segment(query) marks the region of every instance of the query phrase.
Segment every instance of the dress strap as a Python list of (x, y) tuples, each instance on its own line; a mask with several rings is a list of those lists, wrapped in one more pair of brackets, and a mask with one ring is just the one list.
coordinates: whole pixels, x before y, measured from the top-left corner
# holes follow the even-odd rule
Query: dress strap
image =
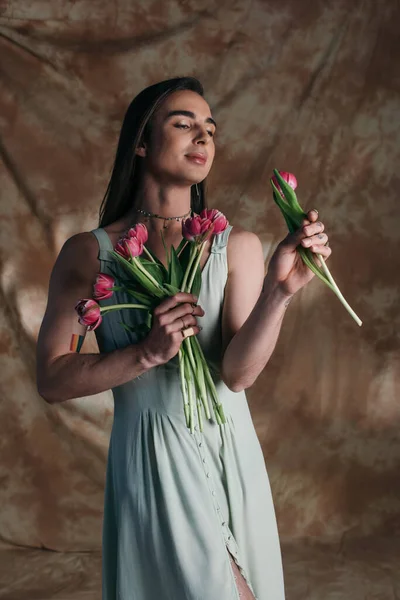
[(111, 241), (106, 231), (102, 228), (98, 228), (91, 231), (94, 234), (98, 241), (99, 247), (99, 251), (98, 258), (102, 261), (106, 261), (111, 262), (112, 260), (111, 255), (110, 257), (109, 251), (112, 251), (114, 249)]
[(224, 248), (226, 248), (228, 241), (229, 235), (233, 227), (232, 225), (228, 225), (228, 226), (224, 231), (219, 234), (215, 235), (214, 238), (212, 247), (211, 252), (214, 253), (218, 253), (222, 252)]

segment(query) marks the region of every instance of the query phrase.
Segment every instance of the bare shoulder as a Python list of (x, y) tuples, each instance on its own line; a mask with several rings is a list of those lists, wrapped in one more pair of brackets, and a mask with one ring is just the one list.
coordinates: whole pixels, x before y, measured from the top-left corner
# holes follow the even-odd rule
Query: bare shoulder
[(249, 261), (255, 261), (259, 262), (261, 257), (263, 261), (263, 252), (260, 238), (253, 232), (246, 230), (239, 226), (234, 226), (229, 235), (227, 248), (228, 266), (230, 272), (245, 265), (250, 265)]
[(57, 258), (53, 271), (53, 277), (69, 274), (81, 275), (86, 278), (98, 270), (99, 266), (98, 255), (99, 249), (97, 240), (91, 232), (83, 232), (74, 235), (67, 239), (63, 245)]

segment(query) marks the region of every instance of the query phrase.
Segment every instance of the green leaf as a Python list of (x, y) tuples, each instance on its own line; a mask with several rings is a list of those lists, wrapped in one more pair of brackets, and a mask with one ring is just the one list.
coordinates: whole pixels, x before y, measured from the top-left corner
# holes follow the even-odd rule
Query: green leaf
[(141, 272), (139, 268), (135, 264), (128, 261), (124, 258), (114, 251), (112, 251), (112, 254), (129, 275), (134, 277), (140, 284), (143, 288), (155, 296), (159, 298), (163, 298), (164, 294), (162, 290), (157, 286)]
[[(152, 261), (144, 259), (139, 260), (143, 266), (157, 282), (161, 285), (163, 285), (165, 280), (163, 272), (159, 265), (152, 262)], [(164, 270), (165, 272), (165, 267)]]
[(199, 297), (200, 294), (202, 281), (201, 276), (201, 270), (199, 265), (196, 270), (195, 276), (193, 282), (191, 289), (189, 292), (190, 293), (198, 297)]
[(151, 308), (155, 305), (154, 298), (146, 293), (140, 292), (138, 289), (130, 287), (125, 287), (124, 290), (126, 293), (138, 301), (138, 303), (141, 303)]
[(299, 217), (303, 218), (306, 216), (304, 212), (298, 202), (295, 192), (291, 186), (284, 180), (277, 169), (274, 169), (273, 171), (276, 177), (284, 195), (291, 209), (298, 214)]
[(273, 188), (273, 196), (274, 200), (280, 209), (288, 225), (290, 231), (291, 229), (289, 225), (287, 218), (291, 224), (294, 224), (294, 217), (293, 212), (287, 202), (283, 199), (278, 190), (271, 180), (271, 184)]
[(175, 249), (172, 245), (171, 248), (171, 257), (169, 277), (169, 283), (173, 286), (179, 288), (182, 282), (183, 277), (184, 273)]
[(194, 245), (194, 242), (188, 242), (184, 248), (183, 249), (179, 256), (179, 259), (183, 274), (184, 273), (185, 273), (187, 269), (188, 265), (190, 261), (192, 249)]
[[(140, 261), (143, 266), (150, 271), (151, 268), (152, 269), (157, 268), (160, 270), (163, 280), (163, 282), (168, 280), (168, 272), (163, 263), (152, 253), (147, 249), (150, 254), (156, 259), (156, 263), (146, 258), (142, 255), (138, 257)], [(152, 271), (151, 274), (154, 276)], [(149, 265), (151, 265), (150, 269), (149, 267)]]
[(164, 284), (164, 286), (170, 293), (171, 291), (171, 295), (173, 295), (177, 294), (180, 290), (181, 289), (177, 287), (169, 284)]

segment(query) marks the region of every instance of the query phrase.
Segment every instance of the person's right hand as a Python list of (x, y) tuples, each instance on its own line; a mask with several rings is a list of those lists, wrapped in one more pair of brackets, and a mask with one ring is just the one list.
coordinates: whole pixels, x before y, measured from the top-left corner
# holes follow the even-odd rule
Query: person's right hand
[(147, 361), (153, 366), (157, 366), (165, 363), (172, 359), (178, 352), (184, 339), (181, 330), (185, 328), (193, 327), (194, 335), (198, 334), (201, 329), (197, 322), (197, 317), (202, 317), (205, 313), (201, 306), (196, 304), (197, 300), (195, 296), (188, 293), (179, 292), (173, 296), (164, 300), (157, 306), (153, 312), (152, 328), (142, 343), (143, 348)]

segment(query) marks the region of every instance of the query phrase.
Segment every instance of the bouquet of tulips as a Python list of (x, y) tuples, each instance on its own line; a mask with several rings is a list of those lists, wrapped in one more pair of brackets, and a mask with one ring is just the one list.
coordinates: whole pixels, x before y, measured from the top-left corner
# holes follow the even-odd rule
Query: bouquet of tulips
[[(270, 180), (273, 190), (273, 196), (275, 201), (282, 213), (289, 229), (290, 233), (294, 233), (297, 229), (301, 227), (303, 219), (307, 218), (306, 214), (302, 209), (297, 199), (295, 191), (297, 184), (296, 178), (293, 174), (286, 172), (281, 172), (274, 168), (274, 175)], [(356, 322), (361, 327), (362, 322), (347, 302), (341, 293), (328, 268), (323, 258), (320, 254), (314, 254), (310, 249), (298, 246), (297, 249), (304, 263), (334, 292)], [(320, 260), (320, 266), (316, 263), (315, 256)]]
[[(75, 307), (79, 317), (79, 322), (91, 330), (96, 329), (100, 324), (104, 315), (111, 311), (126, 309), (139, 309), (147, 312), (145, 323), (136, 329), (121, 323), (127, 329), (140, 335), (146, 335), (151, 328), (153, 310), (163, 300), (181, 291), (194, 294), (198, 297), (201, 289), (201, 279), (200, 260), (207, 241), (211, 235), (220, 233), (225, 230), (229, 223), (224, 215), (216, 209), (205, 209), (199, 214), (182, 221), (182, 241), (176, 249), (173, 245), (168, 249), (162, 236), (167, 262), (167, 268), (145, 245), (148, 239), (147, 227), (140, 223), (130, 229), (124, 238), (119, 240), (111, 254), (126, 276), (116, 274), (116, 278), (104, 273), (99, 273), (94, 286), (94, 299), (81, 299)], [(184, 412), (187, 426), (193, 434), (196, 410), (200, 431), (203, 431), (203, 409), (207, 419), (212, 418), (209, 403), (210, 397), (216, 421), (220, 425), (226, 422), (222, 405), (219, 400), (216, 389), (200, 344), (196, 336), (184, 337), (179, 353), (179, 370)], [(116, 290), (123, 290), (134, 300), (130, 303), (101, 306), (97, 302), (111, 297)]]

